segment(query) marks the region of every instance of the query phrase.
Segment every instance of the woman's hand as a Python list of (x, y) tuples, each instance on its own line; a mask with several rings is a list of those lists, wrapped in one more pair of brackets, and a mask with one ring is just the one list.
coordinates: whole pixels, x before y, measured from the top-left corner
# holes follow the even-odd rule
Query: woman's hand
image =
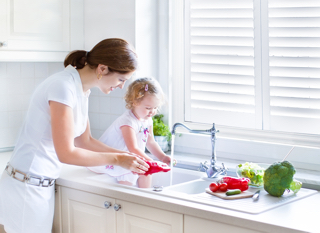
[(149, 168), (149, 166), (141, 157), (137, 156), (136, 155), (129, 152), (127, 153), (122, 153), (118, 154), (117, 158), (118, 158), (118, 165), (135, 173), (142, 174), (144, 174)]

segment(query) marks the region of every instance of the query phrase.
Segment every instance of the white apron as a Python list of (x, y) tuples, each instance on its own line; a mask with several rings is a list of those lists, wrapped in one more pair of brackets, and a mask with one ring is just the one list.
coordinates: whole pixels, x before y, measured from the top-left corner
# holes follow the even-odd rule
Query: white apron
[[(73, 109), (74, 121), (74, 137), (80, 136), (86, 129), (88, 117), (88, 98), (90, 90), (86, 93), (83, 92), (81, 80), (79, 74), (75, 68), (69, 66), (63, 71), (53, 75), (42, 82), (37, 88), (33, 94), (27, 114), (20, 134), (9, 162), (12, 167), (27, 174), (43, 178), (58, 179), (60, 172), (61, 164), (55, 152), (52, 136), (49, 101), (55, 101), (67, 105)], [(9, 176), (5, 170), (0, 180), (0, 224), (4, 225), (6, 233), (51, 233), (54, 210), (54, 186), (47, 187), (35, 186), (19, 181)]]

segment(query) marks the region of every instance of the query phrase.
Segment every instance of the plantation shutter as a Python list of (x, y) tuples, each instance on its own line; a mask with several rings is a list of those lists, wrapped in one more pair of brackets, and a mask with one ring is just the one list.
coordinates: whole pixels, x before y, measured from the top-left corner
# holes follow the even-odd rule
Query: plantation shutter
[(268, 44), (269, 48), (269, 81), (270, 87), (266, 86), (264, 93), (268, 93), (270, 96), (265, 96), (266, 101), (264, 114), (265, 122), (265, 129), (314, 134), (320, 134), (320, 0), (268, 0), (268, 32), (269, 40)]
[(261, 104), (256, 104), (259, 99), (256, 94), (256, 87), (255, 46), (254, 15), (254, 0), (188, 0), (185, 5), (186, 14), (185, 15), (185, 31), (186, 35), (185, 44), (185, 74), (186, 78), (185, 87), (185, 121), (208, 123), (214, 123), (222, 125), (252, 128), (261, 128)]

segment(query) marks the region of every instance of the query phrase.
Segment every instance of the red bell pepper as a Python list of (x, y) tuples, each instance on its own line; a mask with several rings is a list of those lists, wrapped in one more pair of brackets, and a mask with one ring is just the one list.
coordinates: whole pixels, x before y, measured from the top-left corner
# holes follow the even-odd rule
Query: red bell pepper
[(228, 185), (228, 189), (240, 189), (242, 191), (248, 190), (249, 186), (248, 185), (250, 181), (250, 179), (248, 178), (237, 178), (226, 176), (220, 180), (220, 183), (227, 183)]
[(149, 166), (148, 172), (147, 170), (144, 174), (145, 175), (147, 175), (159, 172), (167, 172), (171, 170), (171, 169), (167, 164), (157, 161), (145, 161)]

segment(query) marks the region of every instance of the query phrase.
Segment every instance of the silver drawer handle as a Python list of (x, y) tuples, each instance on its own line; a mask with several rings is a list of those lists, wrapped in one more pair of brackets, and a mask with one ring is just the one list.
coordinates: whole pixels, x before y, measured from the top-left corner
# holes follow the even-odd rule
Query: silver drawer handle
[(7, 47), (7, 42), (3, 41), (0, 42), (0, 47)]
[(119, 211), (121, 209), (121, 205), (119, 204), (115, 204), (114, 206), (114, 210), (117, 211)]
[(111, 207), (112, 205), (112, 203), (107, 201), (104, 202), (104, 207), (107, 209)]

